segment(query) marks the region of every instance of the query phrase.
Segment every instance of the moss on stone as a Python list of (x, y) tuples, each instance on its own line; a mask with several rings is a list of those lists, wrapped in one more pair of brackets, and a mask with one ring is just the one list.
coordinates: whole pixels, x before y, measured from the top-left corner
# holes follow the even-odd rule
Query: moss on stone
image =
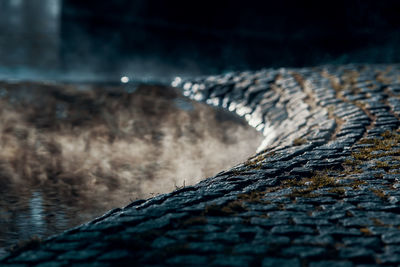
[(268, 157), (274, 155), (274, 153), (272, 152), (268, 153), (262, 153), (255, 157), (249, 159), (243, 164), (246, 166), (247, 170), (256, 169), (261, 169), (262, 167), (262, 162)]
[(381, 83), (386, 85), (387, 84), (391, 84), (392, 82), (392, 78), (387, 76), (386, 77), (387, 73), (386, 71), (384, 72), (377, 72), (376, 76), (375, 77), (376, 80)]
[(370, 218), (370, 219), (374, 224), (376, 226), (386, 226), (384, 223), (377, 218)]
[[(396, 131), (386, 131), (378, 138), (368, 139), (364, 139), (360, 140), (360, 144), (368, 145), (368, 146), (360, 148), (356, 151), (352, 152), (351, 157), (347, 159), (342, 165), (348, 172), (350, 175), (349, 171), (355, 171), (358, 169), (356, 167), (360, 165), (365, 161), (368, 161), (388, 156), (393, 157), (393, 160), (400, 160), (400, 149), (396, 147), (400, 146), (400, 134)], [(375, 164), (376, 169), (383, 169), (386, 171), (400, 168), (400, 164), (392, 164), (386, 161), (376, 161)]]
[(360, 232), (363, 234), (367, 236), (369, 236), (373, 235), (371, 231), (370, 232), (369, 228), (365, 227), (361, 228), (360, 227)]
[(300, 187), (302, 188), (294, 188), (288, 196), (292, 198), (299, 197), (318, 197), (320, 194), (315, 193), (316, 190), (323, 188), (332, 187), (336, 186), (335, 179), (329, 176), (326, 171), (324, 172), (317, 172), (310, 178), (304, 178), (300, 180), (291, 179), (285, 181), (285, 186)]
[(360, 185), (362, 185), (366, 184), (366, 182), (362, 180), (359, 179), (355, 179), (348, 185), (354, 189), (358, 189)]
[(372, 192), (377, 196), (383, 200), (385, 200), (386, 201), (388, 197), (381, 189), (371, 189)]
[(297, 138), (293, 140), (293, 145), (295, 146), (299, 146), (307, 143), (307, 140), (303, 138)]
[(390, 164), (389, 162), (385, 161), (376, 161), (375, 164), (375, 168), (378, 169), (382, 169), (386, 171), (386, 172), (390, 170), (395, 170), (400, 168), (400, 164)]
[(345, 194), (345, 189), (342, 187), (334, 187), (336, 188), (331, 188), (328, 192), (341, 196), (344, 196)]
[(194, 216), (196, 217), (191, 217), (184, 221), (183, 221), (182, 225), (185, 226), (199, 225), (203, 225), (207, 223), (207, 219), (203, 216)]
[(225, 205), (217, 205), (213, 204), (206, 207), (204, 213), (204, 215), (215, 216), (223, 216), (234, 215), (238, 213), (246, 211), (241, 202), (237, 200), (233, 201), (232, 201)]
[(319, 196), (319, 194), (313, 193), (313, 189), (307, 188), (303, 188), (301, 189), (294, 189), (291, 194), (287, 195), (291, 198), (301, 197), (308, 198), (314, 198)]
[(263, 200), (261, 199), (265, 196), (266, 192), (262, 191), (252, 191), (249, 193), (243, 194), (239, 194), (237, 198), (239, 202), (240, 201), (242, 202), (257, 203), (269, 204), (272, 202)]

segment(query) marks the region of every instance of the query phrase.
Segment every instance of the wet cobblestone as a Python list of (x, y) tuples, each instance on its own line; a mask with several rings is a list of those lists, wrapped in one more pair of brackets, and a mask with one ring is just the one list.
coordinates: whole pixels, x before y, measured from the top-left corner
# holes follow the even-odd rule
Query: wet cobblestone
[(98, 219), (32, 246), (23, 247), (13, 251), (0, 260), (1, 266), (68, 266), (72, 264), (90, 266), (132, 265), (137, 266), (339, 266), (385, 265), (395, 266), (400, 264), (400, 142), (400, 92), (399, 88), (400, 66), (347, 65), (338, 67), (324, 66), (311, 69), (266, 69), (253, 72), (231, 73), (173, 83), (182, 88), (186, 96), (236, 112), (264, 134), (265, 138), (256, 154), (245, 162), (192, 186), (146, 200), (137, 201), (121, 209), (116, 209)]

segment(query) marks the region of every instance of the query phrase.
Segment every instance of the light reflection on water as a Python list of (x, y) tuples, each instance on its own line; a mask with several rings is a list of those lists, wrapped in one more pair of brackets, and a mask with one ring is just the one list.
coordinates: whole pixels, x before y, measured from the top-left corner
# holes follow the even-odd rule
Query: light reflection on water
[[(101, 215), (103, 211), (94, 209), (80, 210), (72, 205), (64, 205), (56, 196), (51, 194), (44, 198), (43, 193), (39, 188), (32, 188), (32, 193), (29, 190), (19, 191), (17, 196), (13, 192), (12, 194), (3, 192), (1, 195), (3, 200), (0, 207), (0, 258), (5, 252), (5, 247), (12, 245), (19, 241), (25, 241), (34, 237), (43, 238), (58, 233)], [(51, 196), (56, 197), (51, 200)]]
[(134, 200), (172, 191), (178, 186), (195, 184), (202, 179), (244, 161), (255, 152), (262, 139), (261, 135), (236, 116), (183, 97), (176, 88), (170, 88), (127, 84), (115, 86), (85, 85), (55, 85), (31, 83), (0, 83), (3, 93), (0, 101), (0, 257), (5, 247), (36, 236), (44, 238), (91, 220), (112, 208), (124, 206)]
[(41, 193), (37, 191), (34, 191), (32, 195), (29, 202), (30, 214), (30, 218), (33, 231), (37, 233), (42, 233), (44, 230), (44, 226), (45, 224), (43, 220), (44, 216), (43, 201)]

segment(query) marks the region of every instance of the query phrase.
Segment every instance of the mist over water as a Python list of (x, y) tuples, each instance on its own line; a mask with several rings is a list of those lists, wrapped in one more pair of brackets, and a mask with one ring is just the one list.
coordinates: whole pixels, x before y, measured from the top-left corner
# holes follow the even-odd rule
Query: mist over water
[[(175, 76), (189, 77), (216, 72), (210, 64), (201, 63), (202, 56), (193, 59), (183, 58), (167, 49), (168, 57), (156, 49), (169, 46), (153, 38), (154, 34), (146, 33), (146, 27), (140, 26), (123, 33), (118, 26), (113, 26), (114, 37), (108, 39), (107, 32), (99, 26), (99, 32), (105, 32), (106, 39), (99, 40), (89, 34), (83, 26), (75, 23), (69, 24), (68, 8), (70, 0), (0, 0), (0, 257), (5, 247), (33, 236), (46, 237), (90, 220), (112, 208), (124, 206), (136, 199), (147, 198), (187, 185), (191, 185), (245, 160), (254, 154), (263, 137), (241, 119), (231, 114), (185, 98), (175, 89), (166, 87), (136, 84), (169, 84)], [(137, 47), (126, 41), (129, 34), (139, 40), (146, 35), (146, 46), (152, 51), (144, 53)], [(127, 43), (135, 52), (120, 49), (120, 43)], [(124, 76), (130, 79), (129, 83), (121, 85), (120, 80)]]
[[(290, 0), (274, 1), (204, 1), (196, 3), (178, 0), (117, 0), (113, 1), (75, 0), (0, 0), (0, 82), (0, 96), (0, 257), (3, 247), (36, 235), (43, 237), (56, 233), (94, 218), (112, 208), (126, 205), (132, 200), (149, 197), (195, 183), (245, 160), (254, 153), (261, 142), (262, 136), (236, 116), (187, 99), (174, 89), (158, 86), (131, 84), (132, 81), (150, 84), (169, 84), (176, 76), (187, 77), (270, 67), (304, 67), (325, 64), (370, 63), (391, 63), (400, 61), (399, 1), (332, 1), (328, 3), (315, 0), (307, 2)], [(124, 85), (120, 84), (121, 77), (126, 76), (131, 82)], [(43, 81), (59, 82), (54, 84)]]
[(195, 76), (221, 73), (227, 71), (255, 69), (266, 67), (304, 67), (325, 64), (370, 63), (392, 63), (400, 61), (398, 50), (400, 38), (399, 2), (394, 0), (380, 1), (367, 0), (350, 3), (346, 1), (333, 1), (329, 3), (313, 0), (306, 3), (292, 0), (272, 1), (203, 1), (195, 4), (180, 0), (163, 1), (159, 0), (118, 0), (112, 1), (74, 0), (0, 0), (0, 79), (46, 80), (69, 81), (117, 81), (125, 75), (136, 81), (169, 83), (175, 76)]
[(134, 200), (172, 191), (178, 187), (191, 185), (245, 160), (255, 152), (262, 139), (261, 134), (249, 127), (245, 121), (232, 114), (183, 97), (177, 89), (168, 87), (130, 84), (123, 85), (67, 84), (62, 85), (25, 82), (12, 83), (0, 82), (0, 248), (35, 235), (47, 236), (88, 221), (112, 208), (124, 206)]

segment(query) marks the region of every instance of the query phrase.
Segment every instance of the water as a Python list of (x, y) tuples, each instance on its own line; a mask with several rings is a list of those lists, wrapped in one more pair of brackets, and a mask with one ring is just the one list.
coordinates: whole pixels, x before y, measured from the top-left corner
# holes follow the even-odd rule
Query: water
[(124, 206), (134, 200), (168, 192), (185, 185), (191, 185), (245, 160), (255, 152), (262, 139), (261, 135), (235, 115), (191, 100), (183, 96), (176, 89), (160, 86), (125, 84), (53, 84), (22, 82), (9, 83), (3, 82), (0, 86), (0, 254), (9, 246), (33, 237), (44, 238), (93, 219), (112, 208)]

